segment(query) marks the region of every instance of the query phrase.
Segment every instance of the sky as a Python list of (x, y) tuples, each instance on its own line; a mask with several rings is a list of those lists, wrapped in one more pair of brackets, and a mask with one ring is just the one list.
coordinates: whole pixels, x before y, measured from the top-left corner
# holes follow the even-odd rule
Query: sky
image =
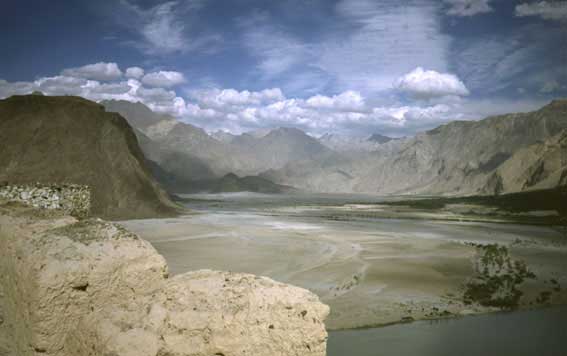
[(142, 102), (155, 111), (167, 113), (209, 131), (222, 130), (238, 133), (263, 128), (296, 127), (314, 135), (329, 133), (360, 136), (377, 133), (394, 136), (408, 136), (454, 120), (477, 119), (496, 114), (534, 110), (555, 98), (567, 98), (567, 1), (495, 0), (178, 0), (171, 1), (123, 0), (81, 1), (77, 0), (4, 0), (0, 17), (0, 98), (39, 90), (47, 95), (79, 95), (95, 101), (117, 99)]

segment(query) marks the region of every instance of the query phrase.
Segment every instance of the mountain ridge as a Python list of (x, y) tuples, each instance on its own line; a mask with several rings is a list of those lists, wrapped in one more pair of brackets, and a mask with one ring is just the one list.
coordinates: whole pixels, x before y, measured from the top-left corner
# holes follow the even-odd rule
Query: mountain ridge
[(316, 163), (310, 167), (293, 164), (280, 171), (273, 171), (268, 175), (275, 183), (289, 184), (302, 189), (331, 192), (352, 192), (382, 194), (418, 194), (451, 195), (493, 194), (497, 191), (492, 188), (494, 170), (508, 159), (518, 150), (536, 143), (545, 141), (561, 130), (567, 128), (567, 100), (557, 100), (531, 113), (517, 113), (494, 116), (478, 121), (455, 121), (425, 132), (420, 133), (413, 137), (389, 142), (381, 145), (379, 150), (348, 162), (331, 165)]
[[(452, 195), (495, 194), (501, 191), (525, 189), (508, 183), (514, 173), (509, 170), (496, 171), (518, 152), (532, 145), (541, 144), (567, 127), (567, 99), (553, 101), (534, 112), (498, 115), (475, 121), (453, 121), (430, 130), (418, 133), (414, 136), (394, 139), (376, 133), (365, 138), (352, 138), (335, 134), (324, 135), (317, 139), (298, 129), (283, 127), (231, 136), (226, 140), (218, 140), (199, 128), (167, 119), (145, 128), (146, 133), (155, 140), (157, 145), (168, 150), (195, 157), (206, 166), (213, 167), (210, 179), (218, 179), (231, 172), (241, 176), (258, 175), (280, 185), (292, 186), (306, 191), (384, 194), (419, 194)], [(562, 167), (563, 162), (553, 166)]]
[(26, 95), (28, 96), (14, 96), (0, 101), (0, 140), (2, 144), (2, 153), (0, 157), (0, 181), (16, 184), (44, 183), (48, 184), (69, 183), (89, 186), (92, 198), (91, 211), (94, 215), (114, 219), (123, 219), (174, 215), (179, 208), (173, 203), (151, 175), (132, 128), (124, 118), (118, 114), (105, 112), (103, 106), (79, 97)]

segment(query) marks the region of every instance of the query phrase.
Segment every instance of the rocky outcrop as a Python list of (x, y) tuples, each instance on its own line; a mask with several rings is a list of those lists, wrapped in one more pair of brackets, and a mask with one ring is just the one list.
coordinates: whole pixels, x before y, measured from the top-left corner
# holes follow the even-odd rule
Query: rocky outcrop
[(229, 355), (325, 355), (327, 336), (323, 322), (329, 311), (316, 296), (306, 290), (276, 282), (267, 278), (227, 272), (196, 271), (169, 278), (165, 261), (150, 244), (117, 225), (100, 220), (78, 220), (63, 214), (42, 218), (39, 210), (14, 203), (0, 205), (0, 273), (1, 283), (0, 314), (4, 321), (0, 327), (0, 340), (9, 339), (13, 344), (0, 348), (18, 355), (72, 356), (79, 355), (134, 355), (138, 356), (179, 355), (196, 356)]
[(162, 288), (142, 298), (132, 299), (120, 306), (108, 306), (96, 313), (88, 314), (67, 338), (65, 348), (72, 355), (130, 355), (134, 356), (177, 355), (205, 356), (216, 355), (264, 355), (268, 356), (307, 355), (325, 355), (326, 337), (322, 321), (329, 310), (308, 291), (273, 281), (267, 278), (244, 274), (203, 270), (177, 276), (165, 282)]
[(78, 217), (86, 217), (89, 215), (91, 202), (90, 191), (88, 187), (79, 185), (44, 185), (40, 184), (30, 185), (6, 185), (0, 185), (0, 199), (11, 201), (15, 201), (38, 208), (49, 209), (57, 209), (61, 210), (67, 214)]
[(82, 98), (69, 96), (59, 97), (28, 95), (11, 97), (0, 101), (0, 141), (2, 146), (0, 157), (0, 181), (12, 184), (75, 184), (89, 186), (91, 193), (91, 213), (95, 216), (114, 219), (139, 218), (174, 215), (178, 210), (151, 175), (132, 128), (119, 114), (105, 112), (102, 106)]
[(516, 152), (499, 167), (495, 173), (500, 179), (503, 184), (499, 193), (515, 192), (531, 190), (550, 189), (560, 186), (565, 186), (564, 178), (567, 174), (567, 129), (541, 143), (537, 143), (522, 149)]

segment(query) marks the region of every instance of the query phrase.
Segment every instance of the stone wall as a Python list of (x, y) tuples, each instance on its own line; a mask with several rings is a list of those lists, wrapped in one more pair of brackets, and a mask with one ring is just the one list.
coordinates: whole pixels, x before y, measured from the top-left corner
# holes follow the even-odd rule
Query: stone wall
[[(6, 355), (31, 356), (74, 356), (78, 355), (151, 356), (166, 355), (189, 356), (292, 356), (325, 356), (327, 335), (323, 322), (330, 309), (309, 291), (254, 275), (214, 271), (195, 271), (169, 278), (165, 261), (149, 243), (116, 224), (90, 219), (79, 220), (62, 214), (55, 217), (34, 217), (29, 207), (0, 204), (0, 284), (3, 296), (0, 300), (0, 312), (8, 337), (13, 343), (3, 348), (12, 351)], [(26, 213), (9, 213), (15, 209), (25, 209)]]
[(56, 185), (44, 185), (40, 184), (30, 185), (12, 185), (4, 183), (0, 185), (0, 199), (11, 201), (17, 201), (33, 207), (47, 209), (59, 209), (67, 214), (78, 217), (85, 217), (89, 215), (91, 203), (91, 196), (89, 187), (81, 185), (68, 184)]

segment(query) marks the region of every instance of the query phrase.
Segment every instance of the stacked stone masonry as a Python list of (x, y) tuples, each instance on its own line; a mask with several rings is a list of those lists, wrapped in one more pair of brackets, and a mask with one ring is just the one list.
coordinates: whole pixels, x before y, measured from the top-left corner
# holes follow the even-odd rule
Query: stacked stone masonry
[(43, 185), (38, 183), (34, 185), (16, 185), (4, 184), (0, 185), (0, 198), (9, 201), (15, 201), (38, 208), (47, 209), (58, 209), (70, 215), (81, 218), (87, 217), (89, 215), (91, 203), (91, 196), (89, 186), (71, 184), (53, 185)]

